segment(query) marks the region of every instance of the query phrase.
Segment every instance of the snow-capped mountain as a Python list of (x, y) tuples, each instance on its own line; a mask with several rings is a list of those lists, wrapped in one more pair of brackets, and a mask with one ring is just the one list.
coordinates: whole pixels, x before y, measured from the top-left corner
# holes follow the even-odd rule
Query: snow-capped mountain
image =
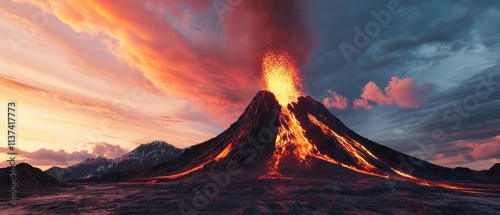
[(142, 144), (130, 152), (120, 157), (113, 159), (108, 159), (100, 156), (96, 158), (89, 158), (77, 164), (67, 167), (68, 168), (53, 167), (45, 171), (48, 174), (61, 181), (81, 180), (102, 175), (113, 172), (124, 172), (134, 170), (142, 170), (155, 165), (169, 161), (181, 155), (185, 151), (162, 141), (154, 141), (147, 144)]

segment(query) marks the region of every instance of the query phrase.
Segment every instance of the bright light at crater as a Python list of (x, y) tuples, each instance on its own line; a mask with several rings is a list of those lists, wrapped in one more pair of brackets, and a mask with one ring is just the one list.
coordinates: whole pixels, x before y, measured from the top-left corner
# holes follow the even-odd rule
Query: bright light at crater
[(297, 99), (301, 94), (297, 87), (299, 86), (300, 80), (298, 76), (298, 69), (296, 68), (292, 59), (287, 53), (281, 53), (269, 52), (265, 54), (262, 65), (263, 75), (264, 88), (274, 94), (280, 105), (284, 107), (290, 103), (297, 101)]

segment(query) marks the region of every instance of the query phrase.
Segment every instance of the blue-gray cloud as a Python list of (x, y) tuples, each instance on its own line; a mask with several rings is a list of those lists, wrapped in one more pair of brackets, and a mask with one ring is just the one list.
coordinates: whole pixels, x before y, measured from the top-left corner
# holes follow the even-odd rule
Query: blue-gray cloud
[[(417, 141), (427, 141), (434, 131), (441, 129), (448, 137), (446, 141), (435, 144), (432, 153), (428, 153), (424, 158), (431, 161), (448, 150), (447, 157), (463, 155), (463, 151), (456, 149), (457, 144), (467, 141), (478, 143), (488, 142), (500, 134), (500, 115), (496, 114), (500, 105), (500, 34), (500, 4), (493, 0), (474, 1), (467, 0), (428, 1), (424, 2), (404, 0), (400, 0), (401, 13), (390, 14), (390, 21), (384, 26), (379, 22), (380, 30), (364, 48), (357, 47), (354, 41), (357, 35), (356, 27), (364, 31), (368, 23), (377, 20), (372, 13), (381, 14), (388, 10), (388, 4), (392, 0), (379, 0), (359, 2), (344, 0), (335, 1), (323, 0), (312, 0), (310, 4), (309, 20), (318, 41), (308, 64), (302, 66), (306, 92), (318, 100), (328, 97), (327, 89), (345, 96), (351, 101), (360, 97), (363, 88), (370, 80), (381, 85), (394, 76), (402, 78), (413, 78), (419, 83), (431, 83), (435, 85), (434, 91), (426, 96), (428, 103), (418, 109), (404, 109), (396, 107), (375, 107), (369, 111), (355, 110), (351, 107), (346, 110), (330, 110), (354, 130), (371, 139), (406, 153), (422, 150)], [(361, 50), (361, 53), (352, 53), (350, 63), (346, 58), (339, 44), (347, 43)], [(500, 158), (500, 149), (495, 147), (489, 157), (478, 158), (486, 160)], [(492, 78), (480, 91), (483, 97), (474, 99), (477, 87), (485, 84), (480, 80)], [(476, 163), (471, 164), (473, 168), (485, 168), (488, 163), (483, 161), (480, 166)], [(464, 99), (468, 103), (468, 110), (464, 106)], [(468, 165), (458, 161), (456, 165)]]

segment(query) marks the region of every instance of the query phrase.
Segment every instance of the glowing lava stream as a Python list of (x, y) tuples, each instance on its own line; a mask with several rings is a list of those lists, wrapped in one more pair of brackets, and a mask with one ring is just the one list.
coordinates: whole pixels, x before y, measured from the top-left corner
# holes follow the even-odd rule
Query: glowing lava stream
[[(372, 157), (378, 160), (380, 160), (376, 157), (363, 146), (357, 142), (351, 139), (343, 138), (345, 137), (341, 136), (329, 128), (312, 115), (308, 113), (308, 116), (311, 121), (312, 122), (321, 128), (324, 134), (332, 136), (336, 138), (340, 144), (341, 147), (346, 151), (355, 156), (358, 161), (358, 164), (362, 165), (366, 170), (373, 170), (377, 168), (371, 164), (365, 159), (363, 155), (359, 150), (360, 148), (364, 152), (368, 154)], [(355, 146), (357, 147), (353, 147), (353, 145)]]
[(155, 182), (159, 179), (175, 179), (186, 175), (193, 172), (201, 169), (207, 164), (211, 162), (217, 162), (226, 157), (233, 148), (233, 143), (229, 143), (228, 146), (215, 157), (214, 158), (202, 163), (199, 165), (195, 167), (185, 171), (178, 173), (170, 175), (153, 177), (152, 178), (148, 178), (150, 184), (156, 183)]
[[(382, 161), (375, 156), (361, 144), (347, 136), (345, 138), (329, 128), (312, 115), (308, 113), (308, 116), (311, 122), (319, 126), (322, 130), (324, 134), (333, 136), (338, 140), (340, 144), (346, 151), (351, 153), (358, 159), (358, 163), (364, 166), (366, 170), (375, 169), (375, 167), (366, 161), (363, 157), (363, 155), (358, 149), (369, 155), (371, 157), (379, 161)], [(397, 170), (393, 168), (390, 169), (398, 175), (404, 178), (409, 182), (424, 186), (439, 187), (466, 192), (480, 193), (482, 192), (476, 191), (479, 189), (461, 187), (454, 185), (427, 180), (418, 178), (403, 172)], [(384, 176), (372, 173), (372, 172), (359, 171), (359, 169), (354, 169), (350, 167), (340, 163), (340, 165), (359, 172), (380, 177), (389, 178), (389, 176)], [(332, 161), (333, 164), (337, 161)], [(329, 159), (324, 159), (327, 161)], [(354, 145), (355, 147), (351, 146)]]
[(458, 187), (460, 186), (444, 183), (442, 183), (434, 181), (418, 178), (413, 176), (397, 170), (393, 168), (391, 168), (391, 170), (400, 176), (409, 180), (406, 182), (409, 182), (420, 185), (430, 187), (439, 187), (447, 189), (455, 190), (463, 192), (476, 193), (481, 194), (486, 192), (480, 192), (482, 191), (491, 191), (492, 189), (471, 188), (463, 187)]

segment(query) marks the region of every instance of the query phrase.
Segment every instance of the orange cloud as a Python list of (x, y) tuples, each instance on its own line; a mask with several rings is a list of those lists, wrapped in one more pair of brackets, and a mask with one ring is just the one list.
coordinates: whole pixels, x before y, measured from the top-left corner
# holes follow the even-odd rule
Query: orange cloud
[(331, 97), (324, 98), (323, 100), (323, 104), (328, 108), (334, 108), (336, 109), (343, 110), (347, 109), (348, 105), (348, 101), (347, 97), (343, 96), (339, 94), (335, 91), (329, 90), (327, 90)]
[(268, 1), (264, 0), (246, 1), (224, 14), (225, 18), (220, 21), (216, 9), (211, 1), (169, 1), (168, 5), (160, 2), (151, 3), (140, 1), (69, 1), (65, 4), (59, 4), (54, 0), (37, 6), (53, 14), (77, 32), (85, 32), (100, 40), (117, 59), (140, 71), (159, 88), (169, 95), (179, 98), (189, 100), (220, 116), (219, 119), (232, 120), (235, 113), (241, 112), (259, 88), (261, 53), (266, 49), (284, 46), (296, 60), (298, 64), (308, 57), (311, 37), (307, 28), (294, 10), (300, 8), (300, 1)]
[(112, 159), (119, 157), (127, 153), (128, 151), (120, 146), (118, 145), (114, 145), (103, 142), (97, 142), (99, 143), (94, 143), (94, 146), (92, 150), (93, 154), (107, 158)]
[(361, 99), (362, 98), (369, 101), (373, 101), (377, 103), (380, 106), (392, 105), (394, 102), (393, 98), (390, 97), (385, 95), (377, 85), (372, 81), (369, 81), (365, 86), (361, 95)]
[(428, 92), (433, 90), (434, 85), (430, 84), (418, 85), (416, 84), (416, 80), (412, 78), (407, 78), (401, 79), (395, 76), (393, 76), (389, 82), (389, 85), (385, 88), (385, 92), (387, 96), (393, 99), (395, 103), (400, 107), (407, 108), (419, 108), (422, 104), (428, 103), (424, 97), (424, 93)]
[(54, 100), (55, 100), (64, 104), (69, 107), (82, 109), (95, 112), (101, 114), (109, 116), (115, 116), (119, 114), (120, 112), (119, 110), (111, 105), (106, 104), (93, 100), (83, 98), (74, 96), (62, 95), (58, 94), (54, 94), (53, 96)]
[(435, 85), (431, 84), (417, 85), (415, 79), (411, 78), (406, 78), (402, 79), (398, 77), (393, 76), (384, 90), (384, 92), (377, 86), (375, 82), (371, 81), (366, 84), (362, 91), (361, 98), (363, 99), (358, 99), (354, 100), (355, 104), (354, 105), (356, 109), (361, 108), (367, 109), (371, 109), (371, 104), (369, 107), (368, 100), (376, 103), (380, 106), (388, 106), (395, 105), (404, 108), (418, 108), (427, 103), (424, 94), (433, 90)]
[[(42, 148), (32, 152), (24, 151), (16, 148), (16, 154), (17, 152), (19, 162), (25, 162), (35, 166), (44, 167), (43, 169), (53, 166), (68, 166), (82, 161), (88, 158), (92, 158), (97, 156), (91, 152), (85, 151), (81, 151), (67, 152), (64, 150), (50, 150)], [(0, 147), (0, 150), (7, 152), (9, 148), (4, 148)]]
[(19, 91), (27, 93), (32, 93), (46, 95), (49, 91), (43, 88), (35, 87), (24, 83), (19, 81), (13, 77), (12, 77), (8, 75), (0, 74), (0, 85), (14, 91)]
[[(448, 166), (453, 166), (472, 165), (473, 163), (477, 163), (481, 161), (500, 160), (500, 135), (490, 139), (482, 141), (477, 141), (461, 142), (454, 144), (444, 150), (447, 152), (457, 151), (457, 154), (447, 154), (439, 153), (435, 155), (431, 161), (439, 165)], [(480, 168), (488, 168), (492, 165), (491, 162), (486, 162), (487, 165)]]
[[(78, 151), (68, 152), (64, 150), (53, 150), (49, 149), (41, 148), (35, 151), (25, 151), (18, 148), (15, 151), (19, 157), (19, 161), (28, 163), (32, 165), (38, 166), (46, 169), (52, 166), (66, 167), (82, 161), (88, 158), (94, 158), (98, 156), (102, 156), (109, 159), (113, 159), (122, 156), (129, 151), (118, 145), (114, 145), (102, 142), (97, 143), (90, 143), (94, 145), (91, 150), (82, 150)], [(6, 148), (0, 147), (0, 151), (6, 152), (10, 149)]]
[(356, 109), (361, 109), (370, 110), (374, 107), (372, 105), (368, 104), (368, 101), (364, 99), (355, 99), (353, 102), (355, 110)]

